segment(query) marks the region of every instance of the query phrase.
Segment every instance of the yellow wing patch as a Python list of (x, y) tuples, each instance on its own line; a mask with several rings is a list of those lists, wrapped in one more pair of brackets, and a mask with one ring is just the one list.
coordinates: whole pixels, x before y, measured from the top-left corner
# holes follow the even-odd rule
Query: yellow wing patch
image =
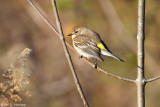
[(105, 49), (105, 47), (102, 43), (98, 43), (97, 46), (101, 49)]

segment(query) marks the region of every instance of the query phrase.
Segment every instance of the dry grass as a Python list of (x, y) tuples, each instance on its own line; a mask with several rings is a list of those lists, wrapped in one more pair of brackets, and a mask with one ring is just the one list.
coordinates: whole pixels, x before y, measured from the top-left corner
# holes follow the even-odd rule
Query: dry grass
[(13, 102), (21, 102), (22, 100), (22, 96), (31, 96), (31, 95), (28, 89), (27, 88), (30, 82), (30, 75), (28, 71), (27, 73), (26, 61), (28, 56), (31, 52), (31, 49), (27, 48), (25, 49), (20, 53), (16, 59), (6, 71), (3, 71), (2, 77), (2, 81), (0, 81), (0, 90), (1, 96), (0, 98), (1, 104), (6, 104), (7, 106), (7, 103), (10, 104)]

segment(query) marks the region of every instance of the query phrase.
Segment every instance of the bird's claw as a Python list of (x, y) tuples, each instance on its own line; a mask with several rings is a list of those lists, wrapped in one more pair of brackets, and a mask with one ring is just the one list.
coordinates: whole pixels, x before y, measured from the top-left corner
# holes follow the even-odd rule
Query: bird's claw
[(80, 54), (79, 59), (84, 57), (82, 56), (84, 55), (81, 55)]
[(97, 69), (97, 63), (95, 63), (93, 67), (96, 69)]

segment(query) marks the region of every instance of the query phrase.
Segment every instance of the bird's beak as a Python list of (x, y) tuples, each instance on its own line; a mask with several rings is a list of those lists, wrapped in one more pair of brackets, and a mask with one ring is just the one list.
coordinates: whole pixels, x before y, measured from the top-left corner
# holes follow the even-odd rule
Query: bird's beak
[(73, 34), (72, 33), (67, 36), (72, 36)]

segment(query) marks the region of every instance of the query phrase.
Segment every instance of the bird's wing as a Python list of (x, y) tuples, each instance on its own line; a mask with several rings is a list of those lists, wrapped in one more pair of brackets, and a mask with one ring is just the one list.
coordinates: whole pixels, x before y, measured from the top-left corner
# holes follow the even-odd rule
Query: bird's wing
[(88, 37), (84, 35), (80, 35), (78, 36), (73, 39), (75, 46), (79, 48), (83, 51), (91, 55), (92, 55), (98, 59), (103, 61), (103, 60), (100, 56), (100, 51), (101, 51), (99, 47), (97, 47), (96, 43), (89, 37)]

